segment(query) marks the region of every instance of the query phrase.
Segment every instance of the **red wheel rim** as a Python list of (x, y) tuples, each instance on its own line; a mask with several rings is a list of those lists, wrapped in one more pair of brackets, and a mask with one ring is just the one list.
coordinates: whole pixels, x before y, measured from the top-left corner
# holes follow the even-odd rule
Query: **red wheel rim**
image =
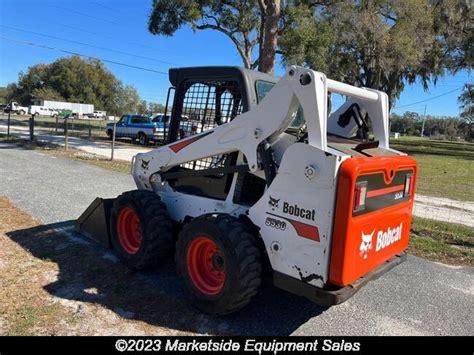
[(221, 291), (225, 282), (225, 269), (224, 256), (219, 247), (216, 243), (207, 237), (199, 236), (192, 241), (189, 246), (187, 252), (187, 263), (188, 273), (191, 280), (196, 288), (205, 295), (215, 295)]
[(118, 237), (120, 244), (125, 251), (130, 254), (135, 254), (139, 250), (142, 240), (142, 235), (140, 229), (140, 220), (138, 215), (131, 207), (126, 207), (121, 210), (118, 216), (117, 223), (117, 229)]

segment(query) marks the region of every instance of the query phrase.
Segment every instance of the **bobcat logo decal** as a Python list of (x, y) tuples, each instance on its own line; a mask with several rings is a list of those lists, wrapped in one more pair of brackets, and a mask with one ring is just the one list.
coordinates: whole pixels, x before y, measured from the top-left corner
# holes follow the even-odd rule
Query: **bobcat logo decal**
[(148, 170), (149, 167), (148, 166), (150, 162), (151, 161), (146, 161), (142, 159), (141, 166), (142, 169), (144, 170)]
[(279, 207), (279, 203), (280, 199), (276, 199), (270, 196), (269, 195), (269, 199), (268, 203), (270, 207), (271, 207), (273, 211), (274, 209)]
[(365, 234), (363, 231), (361, 234), (360, 254), (360, 255), (363, 259), (367, 259), (368, 253), (372, 248), (372, 238), (374, 234), (375, 230), (375, 229), (369, 234)]

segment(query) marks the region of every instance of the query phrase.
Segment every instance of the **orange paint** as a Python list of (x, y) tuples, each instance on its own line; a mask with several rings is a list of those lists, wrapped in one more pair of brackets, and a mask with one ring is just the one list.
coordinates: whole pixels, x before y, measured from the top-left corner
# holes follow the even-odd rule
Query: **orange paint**
[[(340, 286), (346, 286), (377, 267), (393, 256), (405, 250), (408, 245), (414, 198), (414, 188), (417, 176), (417, 163), (415, 159), (405, 156), (383, 156), (385, 157), (352, 158), (344, 161), (340, 168), (337, 191), (336, 208), (332, 244), (329, 281), (333, 284)], [(371, 212), (357, 216), (353, 216), (353, 205), (355, 185), (358, 176), (380, 173), (385, 175), (385, 185), (394, 180), (386, 177), (393, 177), (395, 171), (408, 170), (413, 172), (412, 191), (408, 200)], [(403, 185), (394, 186), (371, 191), (372, 197), (397, 191), (403, 191)], [(362, 235), (371, 237), (371, 247), (366, 250), (360, 250), (367, 246), (362, 243)], [(371, 197), (367, 192), (367, 198)]]

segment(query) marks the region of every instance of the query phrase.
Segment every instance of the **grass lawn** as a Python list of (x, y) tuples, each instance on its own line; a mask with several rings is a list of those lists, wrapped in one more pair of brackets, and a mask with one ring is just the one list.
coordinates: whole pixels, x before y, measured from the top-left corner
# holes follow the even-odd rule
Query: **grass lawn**
[(425, 195), (449, 198), (464, 201), (474, 201), (474, 144), (463, 142), (456, 142), (409, 138), (402, 138), (389, 142), (392, 148), (405, 152), (418, 160), (419, 166), (419, 176), (417, 186), (417, 192)]
[(414, 217), (412, 224), (409, 251), (412, 254), (432, 260), (449, 264), (474, 266), (474, 228), (462, 225), (437, 221), (418, 217)]

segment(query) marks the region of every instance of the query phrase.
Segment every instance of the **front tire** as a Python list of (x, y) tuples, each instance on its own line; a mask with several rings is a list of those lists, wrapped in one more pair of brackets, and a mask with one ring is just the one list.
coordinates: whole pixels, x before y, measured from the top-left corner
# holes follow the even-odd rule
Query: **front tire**
[(185, 226), (180, 234), (176, 247), (176, 253), (175, 258), (178, 274), (182, 281), (188, 297), (193, 305), (204, 313), (215, 315), (224, 315), (237, 311), (249, 303), (252, 297), (256, 294), (261, 282), (261, 276), (262, 268), (260, 251), (257, 246), (257, 238), (244, 222), (225, 214), (213, 214), (198, 217)]
[(172, 234), (172, 223), (168, 215), (165, 204), (161, 202), (158, 196), (154, 192), (143, 190), (136, 190), (123, 193), (115, 199), (111, 213), (110, 221), (111, 237), (111, 243), (118, 257), (130, 268), (136, 270), (148, 269), (156, 266), (163, 260), (172, 256), (175, 243)]

